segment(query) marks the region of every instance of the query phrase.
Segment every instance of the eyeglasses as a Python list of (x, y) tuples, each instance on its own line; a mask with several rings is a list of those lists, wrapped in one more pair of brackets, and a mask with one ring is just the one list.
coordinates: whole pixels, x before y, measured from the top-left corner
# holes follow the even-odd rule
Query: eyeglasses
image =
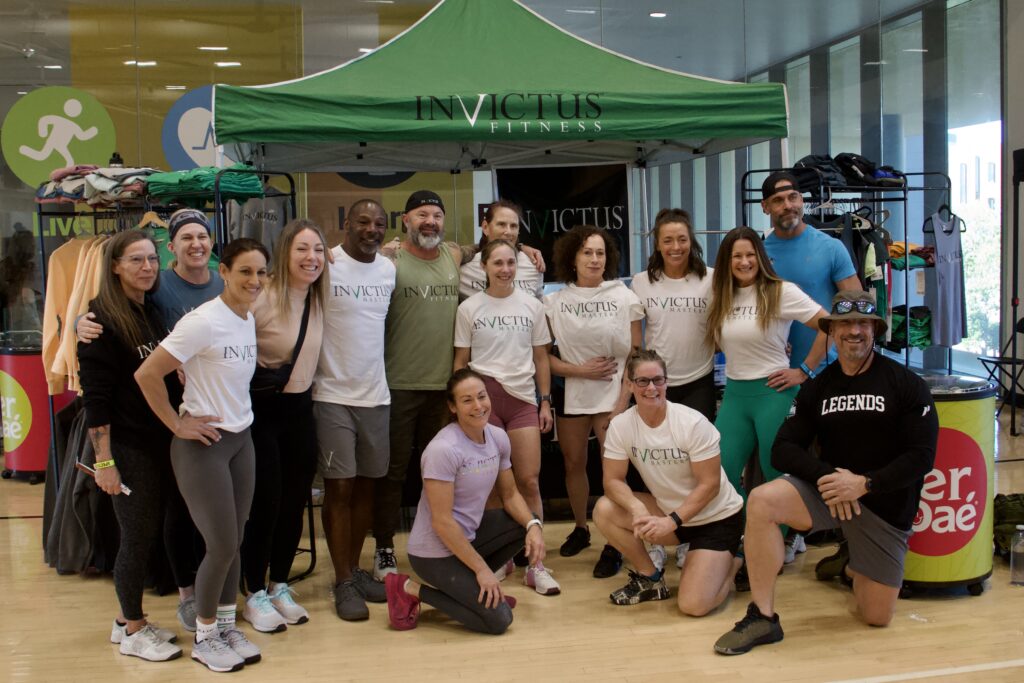
[(159, 256), (155, 255), (145, 256), (134, 255), (132, 256), (124, 256), (116, 258), (119, 261), (126, 262), (132, 266), (137, 268), (148, 262), (150, 265), (157, 266), (160, 261)]
[(847, 314), (855, 309), (862, 314), (874, 314), (876, 311), (876, 306), (873, 302), (862, 300), (853, 301), (845, 300), (834, 303), (832, 311), (833, 314)]
[(639, 377), (631, 378), (631, 382), (642, 388), (645, 388), (653, 383), (657, 387), (663, 386), (667, 382), (667, 378), (663, 375), (652, 377)]

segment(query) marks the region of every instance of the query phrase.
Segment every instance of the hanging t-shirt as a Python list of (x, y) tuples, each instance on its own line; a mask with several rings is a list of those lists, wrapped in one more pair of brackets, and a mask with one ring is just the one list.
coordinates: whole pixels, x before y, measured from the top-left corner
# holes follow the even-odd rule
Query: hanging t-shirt
[[(518, 251), (516, 276), (514, 280), (514, 286), (520, 290), (539, 299), (543, 296), (543, 274), (538, 271), (529, 258), (522, 251)], [(460, 266), (460, 298), (465, 299), (477, 293), (486, 289), (485, 275), (481, 262), (481, 253), (477, 252), (470, 261)]]
[(926, 293), (925, 304), (932, 312), (931, 330), (931, 342), (935, 345), (949, 347), (959, 344), (967, 334), (967, 322), (963, 262), (960, 234), (961, 219), (953, 214), (951, 221), (945, 221), (936, 213), (931, 216), (933, 231), (925, 233), (925, 243), (935, 245), (935, 265), (936, 289)]
[[(720, 436), (717, 430), (701, 413), (681, 404), (668, 403), (666, 416), (660, 425), (652, 428), (645, 424), (634, 406), (612, 420), (605, 439), (604, 457), (613, 460), (629, 460), (635, 467), (662, 511), (667, 513), (680, 507), (697, 486), (690, 462), (700, 462), (718, 456)], [(701, 511), (685, 522), (683, 526), (697, 526), (721, 520), (739, 511), (743, 505), (743, 500), (728, 480), (724, 470), (719, 466), (719, 493)]]
[[(792, 322), (804, 323), (812, 319), (822, 308), (793, 283), (783, 281), (778, 315), (770, 321), (767, 331), (762, 330), (758, 319), (756, 285), (733, 289), (733, 309), (726, 317), (722, 325), (720, 346), (726, 357), (726, 375), (729, 380), (752, 380), (766, 377), (774, 371), (789, 368), (790, 362), (786, 354), (787, 339)], [(795, 364), (800, 364), (804, 359), (800, 357)]]
[[(483, 445), (472, 441), (457, 423), (451, 423), (438, 432), (422, 453), (420, 464), (423, 478), (453, 483), (454, 492), (452, 515), (469, 541), (474, 541), (485, 509), (486, 502), (500, 471), (511, 469), (509, 438), (504, 431), (490, 424), (485, 425)], [(442, 558), (454, 555), (433, 529), (431, 511), (425, 494), (420, 497), (413, 526), (408, 541), (407, 550), (410, 555), (427, 558)]]
[(224, 286), (223, 280), (217, 271), (211, 270), (209, 279), (206, 283), (197, 285), (186, 281), (172, 269), (161, 273), (159, 290), (152, 297), (154, 303), (160, 311), (169, 329), (174, 329), (178, 321), (187, 313), (219, 296), (223, 292)]
[(638, 297), (619, 280), (608, 280), (593, 288), (582, 288), (573, 284), (544, 297), (544, 308), (561, 357), (564, 361), (579, 365), (596, 356), (611, 356), (616, 360), (617, 368), (615, 376), (609, 381), (570, 377), (565, 378), (565, 413), (571, 415), (593, 414), (611, 411), (619, 394), (625, 362), (631, 350), (631, 322), (643, 319), (643, 308)]
[(453, 360), (452, 336), (458, 303), (459, 277), (458, 264), (447, 247), (443, 244), (436, 259), (424, 260), (404, 249), (398, 250), (395, 257), (396, 275), (395, 289), (388, 312), (385, 331), (385, 364), (389, 388), (401, 390), (443, 390), (452, 372)]
[(706, 342), (707, 313), (711, 295), (713, 268), (708, 268), (704, 279), (691, 272), (681, 279), (672, 279), (663, 275), (653, 284), (645, 270), (634, 275), (631, 286), (644, 307), (646, 320), (645, 347), (656, 351), (666, 362), (669, 386), (676, 386), (696, 381), (713, 371), (713, 350)]
[[(791, 239), (779, 239), (773, 231), (765, 238), (764, 247), (779, 277), (793, 283), (826, 310), (831, 310), (831, 302), (837, 290), (835, 283), (856, 274), (856, 270), (849, 253), (840, 241), (808, 225), (800, 235)], [(792, 325), (789, 334), (789, 341), (792, 347), (789, 367), (799, 367), (810, 350), (817, 333), (803, 325)], [(819, 372), (825, 364), (836, 358), (834, 348), (815, 370)]]
[(256, 366), (257, 353), (254, 316), (248, 312), (245, 319), (240, 318), (219, 296), (185, 315), (160, 344), (183, 365), (186, 380), (180, 413), (196, 416), (220, 416), (222, 420), (211, 425), (220, 429), (235, 433), (245, 430), (253, 420), (249, 389), (249, 385)]
[(287, 221), (291, 197), (284, 195), (251, 198), (243, 204), (233, 201), (227, 203), (229, 237), (233, 239), (244, 237), (258, 240), (273, 254), (275, 245)]
[(536, 298), (515, 289), (509, 296), (498, 298), (482, 292), (472, 296), (459, 306), (456, 321), (454, 347), (471, 349), (470, 367), (475, 371), (498, 381), (509, 394), (525, 402), (536, 404), (534, 374), (533, 347), (548, 344), (551, 340), (544, 315), (543, 305)]
[(390, 404), (390, 393), (386, 379), (384, 358), (385, 324), (395, 285), (396, 266), (387, 258), (379, 255), (370, 264), (353, 259), (339, 246), (333, 249), (334, 263), (328, 265), (330, 281), (324, 324), (325, 334), (317, 369), (313, 395), (314, 400), (352, 406), (370, 407)]

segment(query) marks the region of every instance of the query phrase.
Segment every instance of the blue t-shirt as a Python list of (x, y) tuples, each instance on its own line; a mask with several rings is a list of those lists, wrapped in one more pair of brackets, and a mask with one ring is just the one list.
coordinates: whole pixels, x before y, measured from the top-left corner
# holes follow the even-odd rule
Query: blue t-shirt
[[(766, 251), (780, 277), (797, 285), (828, 312), (837, 289), (835, 283), (848, 277), (855, 275), (856, 271), (850, 256), (841, 242), (808, 225), (798, 237), (786, 240), (777, 238), (774, 232), (768, 235), (764, 243)], [(796, 368), (803, 362), (815, 339), (816, 332), (801, 324), (793, 324), (790, 331), (789, 342), (792, 347), (790, 366)], [(836, 358), (835, 350), (830, 350), (826, 360), (830, 362)], [(824, 360), (815, 371), (820, 372), (825, 366)]]
[(183, 279), (173, 270), (162, 271), (160, 278), (160, 285), (158, 291), (152, 296), (152, 300), (162, 315), (169, 330), (173, 330), (179, 320), (187, 313), (218, 296), (223, 292), (224, 284), (218, 272), (210, 270), (211, 277), (205, 284), (197, 285), (188, 282)]

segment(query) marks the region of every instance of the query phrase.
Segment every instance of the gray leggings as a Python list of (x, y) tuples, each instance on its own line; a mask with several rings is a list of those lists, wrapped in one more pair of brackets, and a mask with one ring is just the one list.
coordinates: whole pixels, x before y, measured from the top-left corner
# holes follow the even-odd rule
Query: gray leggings
[(203, 620), (215, 618), (218, 604), (235, 604), (239, 590), (240, 568), (239, 550), (254, 491), (254, 451), (249, 429), (237, 433), (220, 430), (221, 439), (208, 447), (197, 441), (174, 438), (171, 445), (171, 461), (177, 482), (195, 525), (205, 541), (206, 553), (197, 571), (195, 585), (196, 611)]
[[(460, 622), (469, 629), (477, 632), (499, 635), (505, 632), (512, 622), (512, 611), (504, 601), (495, 608), (486, 608), (478, 599), (480, 589), (474, 573), (454, 555), (442, 558), (427, 558), (409, 555), (410, 564), (419, 577), (425, 582), (420, 591), (421, 600)], [(502, 566), (524, 547), (525, 530), (502, 509), (485, 510), (472, 545), (493, 571)]]

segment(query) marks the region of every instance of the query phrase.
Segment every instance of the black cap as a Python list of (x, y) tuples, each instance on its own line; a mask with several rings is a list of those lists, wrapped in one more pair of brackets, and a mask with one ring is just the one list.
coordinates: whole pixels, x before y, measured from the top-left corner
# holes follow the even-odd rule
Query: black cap
[(445, 212), (445, 208), (442, 200), (440, 196), (433, 192), (428, 190), (420, 190), (411, 194), (406, 203), (405, 208), (405, 212), (407, 213), (421, 206), (426, 205), (436, 206)]
[(776, 187), (780, 181), (790, 181), (793, 190), (800, 191), (798, 178), (795, 175), (787, 171), (777, 171), (770, 174), (765, 180), (762, 185), (762, 197), (766, 200), (780, 190)]

